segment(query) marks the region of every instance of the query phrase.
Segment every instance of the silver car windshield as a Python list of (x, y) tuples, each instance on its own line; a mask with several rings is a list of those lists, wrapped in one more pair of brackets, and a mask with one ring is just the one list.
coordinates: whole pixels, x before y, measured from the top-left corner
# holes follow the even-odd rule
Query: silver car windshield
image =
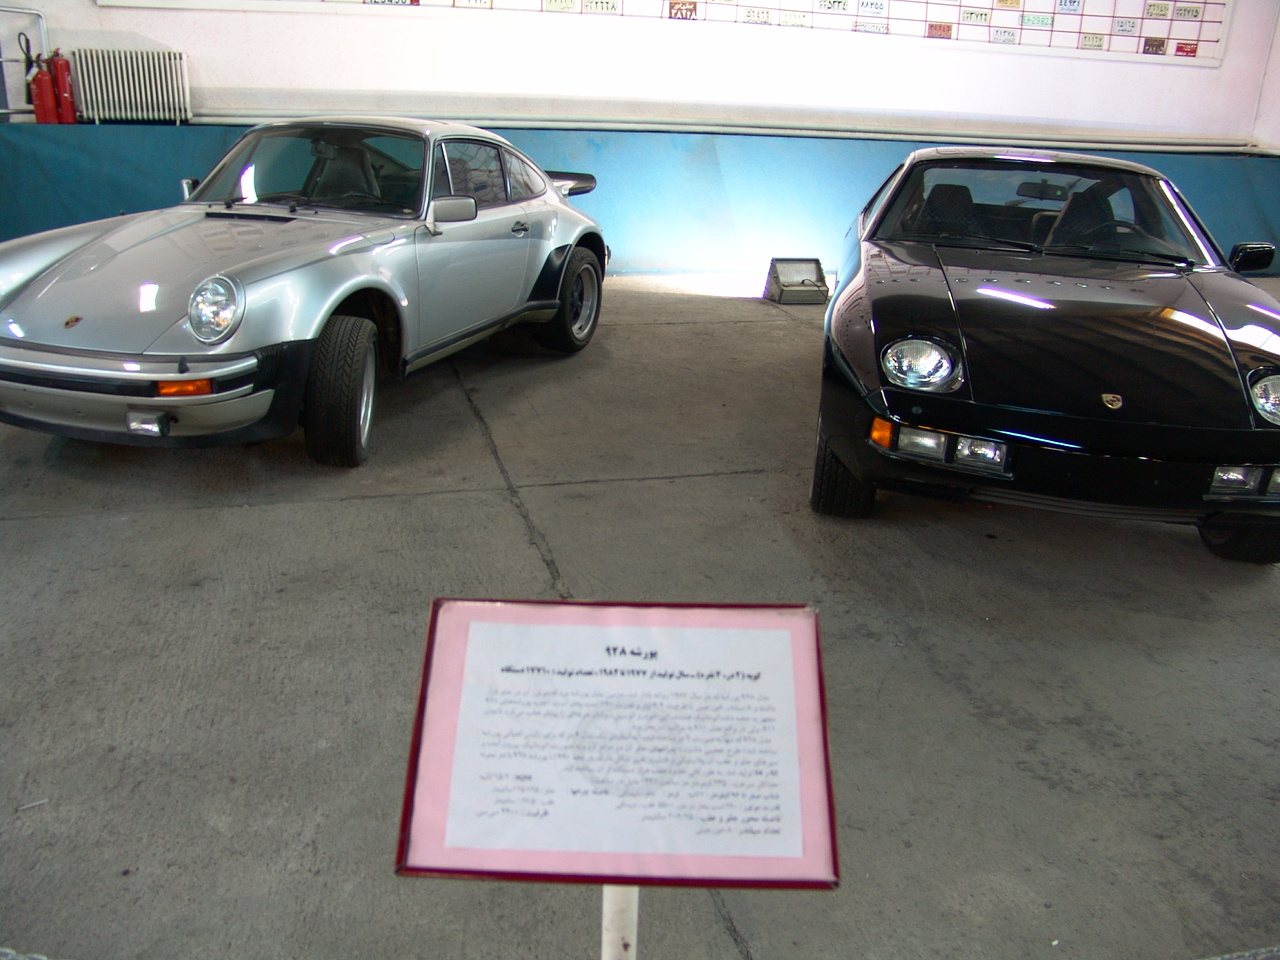
[(284, 205), (294, 209), (307, 206), (336, 208), (368, 212), (384, 216), (414, 216), (420, 209), (424, 176), (425, 142), (419, 138), (363, 128), (324, 126), (303, 126), (256, 131), (240, 142), (190, 198), (190, 202)]
[(1212, 243), (1200, 233), (1166, 182), (1148, 175), (1110, 168), (1058, 163), (1013, 162), (997, 160), (967, 160), (923, 164), (914, 169), (899, 189), (875, 233), (876, 240), (909, 240), (956, 246), (1016, 248), (1046, 253), (1172, 263), (1190, 268), (1217, 262)]

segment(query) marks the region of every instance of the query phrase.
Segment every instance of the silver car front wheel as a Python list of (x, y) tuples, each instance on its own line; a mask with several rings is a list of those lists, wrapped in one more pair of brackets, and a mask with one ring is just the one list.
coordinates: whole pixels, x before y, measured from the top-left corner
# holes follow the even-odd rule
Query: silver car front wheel
[(308, 452), (317, 463), (335, 466), (356, 467), (366, 458), (372, 423), (377, 381), (376, 328), (368, 319), (335, 314), (327, 323), (318, 341), (308, 377), (303, 422)]

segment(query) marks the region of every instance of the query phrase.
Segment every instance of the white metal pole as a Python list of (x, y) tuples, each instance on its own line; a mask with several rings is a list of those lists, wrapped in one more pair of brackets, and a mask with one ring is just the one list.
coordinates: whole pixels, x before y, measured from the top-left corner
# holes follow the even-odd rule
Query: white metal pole
[(602, 960), (635, 960), (638, 920), (639, 887), (634, 886), (603, 885), (602, 890), (602, 927), (601, 954)]

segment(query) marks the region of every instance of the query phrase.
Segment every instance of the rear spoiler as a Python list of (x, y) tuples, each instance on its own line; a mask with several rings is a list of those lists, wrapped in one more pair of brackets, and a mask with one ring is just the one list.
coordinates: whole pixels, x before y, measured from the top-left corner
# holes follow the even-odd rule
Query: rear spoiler
[(550, 177), (557, 189), (566, 197), (589, 193), (594, 190), (597, 184), (596, 178), (592, 174), (547, 170), (546, 175)]

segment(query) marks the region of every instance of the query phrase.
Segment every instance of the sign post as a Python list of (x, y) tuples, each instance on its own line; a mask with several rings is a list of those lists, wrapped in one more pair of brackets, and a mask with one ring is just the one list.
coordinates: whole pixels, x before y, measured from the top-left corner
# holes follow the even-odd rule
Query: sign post
[(601, 960), (635, 960), (637, 952), (639, 888), (635, 886), (606, 885), (602, 889), (602, 925)]

